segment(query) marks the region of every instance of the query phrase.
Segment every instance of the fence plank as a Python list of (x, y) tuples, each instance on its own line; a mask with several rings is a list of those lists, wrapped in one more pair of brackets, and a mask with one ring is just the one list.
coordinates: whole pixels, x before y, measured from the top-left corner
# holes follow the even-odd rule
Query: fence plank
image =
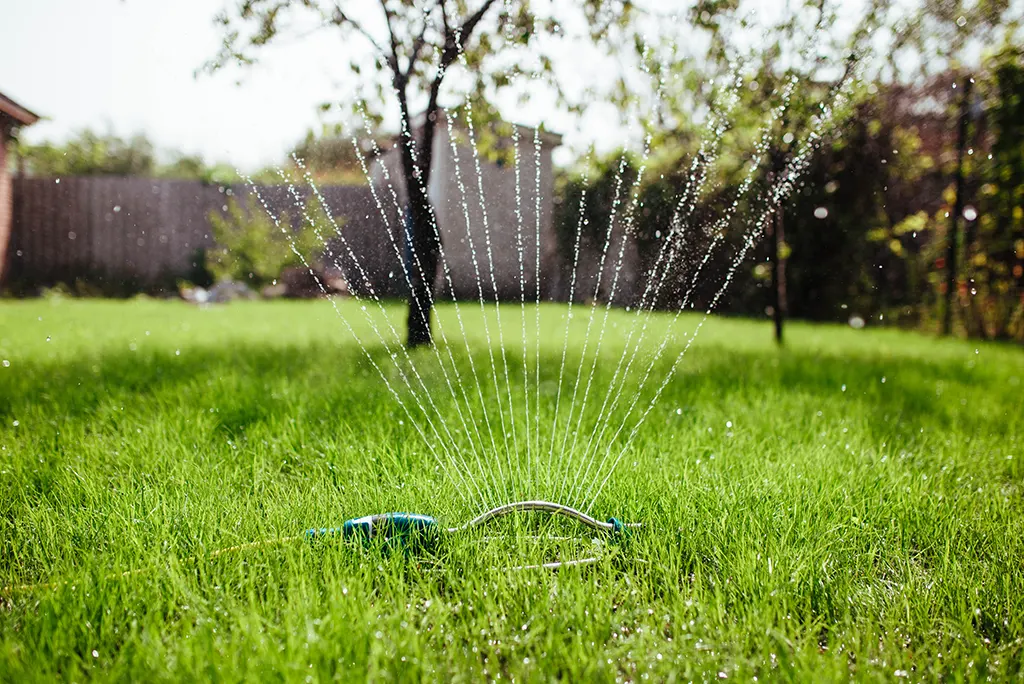
[[(250, 211), (265, 211), (245, 185), (209, 185), (192, 181), (113, 177), (55, 178), (13, 178), (14, 207), (8, 271), (4, 285), (18, 293), (29, 294), (60, 283), (86, 286), (86, 291), (125, 295), (141, 291), (160, 293), (173, 291), (177, 282), (194, 276), (197, 251), (214, 246), (209, 213), (225, 211), (234, 198)], [(319, 190), (345, 241), (329, 223), (318, 227), (327, 241), (325, 265), (339, 267), (354, 293), (367, 293), (367, 279), (375, 294), (400, 297), (407, 289), (399, 254), (405, 252), (400, 217), (387, 193), (382, 199), (386, 221), (367, 186), (328, 186)], [(521, 298), (516, 234), (517, 222), (514, 213), (495, 211), (492, 222), (495, 281), (501, 298)], [(456, 296), (476, 298), (476, 273), (465, 240), (464, 218), (460, 210), (449, 224), (441, 226), (449, 267), (457, 279)], [(293, 228), (302, 224), (302, 212), (285, 185), (261, 186), (258, 190), (274, 216), (286, 213)], [(528, 233), (523, 239), (527, 297), (533, 299), (536, 282), (533, 247)], [(576, 289), (578, 298), (594, 276), (581, 269)], [(317, 202), (309, 188), (299, 187), (300, 201), (312, 207)], [(524, 227), (533, 226), (532, 201), (524, 215)], [(486, 296), (493, 296), (490, 278), (485, 278)], [(473, 232), (483, 229), (478, 219), (473, 220)], [(482, 249), (483, 237), (477, 234), (477, 250)], [(489, 271), (490, 263), (485, 260), (480, 266)]]
[[(198, 182), (114, 177), (65, 178), (20, 178), (13, 179), (14, 206), (10, 247), (10, 269), (5, 284), (24, 294), (61, 283), (72, 285), (77, 280), (105, 291), (166, 291), (193, 273), (197, 251), (214, 245), (208, 217), (211, 211), (224, 211), (233, 196), (250, 209), (260, 208), (244, 185), (212, 186)], [(387, 284), (387, 273), (400, 267), (380, 251), (387, 237), (368, 187), (322, 187), (321, 191), (333, 216), (338, 217), (358, 257), (377, 287)], [(302, 218), (285, 186), (268, 186), (260, 189), (274, 213), (286, 211), (295, 226)], [(320, 226), (325, 238), (334, 237), (332, 226)], [(309, 191), (303, 187), (301, 196), (308, 197)]]

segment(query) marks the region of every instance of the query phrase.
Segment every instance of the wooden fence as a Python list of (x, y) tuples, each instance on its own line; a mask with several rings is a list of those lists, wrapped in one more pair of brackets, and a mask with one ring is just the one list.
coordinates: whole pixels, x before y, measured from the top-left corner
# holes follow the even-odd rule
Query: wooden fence
[[(214, 245), (209, 219), (210, 212), (225, 211), (234, 197), (251, 211), (265, 211), (244, 185), (208, 185), (200, 182), (118, 177), (84, 177), (76, 178), (14, 178), (12, 233), (0, 286), (16, 294), (31, 295), (61, 283), (85, 294), (128, 295), (139, 292), (172, 293), (178, 280), (195, 280), (202, 267), (202, 251)], [(407, 290), (400, 255), (403, 250), (399, 218), (392, 202), (387, 202), (383, 218), (369, 186), (326, 186), (319, 190), (346, 239), (330, 239), (327, 250), (355, 293), (366, 293), (368, 281), (376, 294), (401, 297)], [(516, 251), (515, 207), (504, 206), (500, 195), (491, 206), (494, 262), (472, 253), (470, 239), (483, 250), (485, 223), (481, 216), (471, 222), (475, 237), (468, 236), (460, 203), (448, 196), (438, 204), (449, 269), (464, 285), (454, 295), (474, 300), (482, 288), (486, 299), (495, 295), (488, 278), (481, 278), (478, 268), (492, 269), (498, 298), (519, 300), (522, 277)], [(634, 300), (637, 277), (635, 246), (629, 241), (622, 257), (608, 262), (598, 288), (599, 248), (586, 242), (581, 245), (575, 287), (571, 287), (572, 253), (542, 254), (542, 279), (534, 278), (531, 254), (525, 254), (526, 297), (532, 300), (534, 283), (540, 283), (544, 299), (565, 300), (573, 292), (576, 299), (609, 298), (622, 305)], [(258, 192), (272, 213), (279, 216), (285, 211), (294, 223), (302, 219), (287, 186), (261, 186)], [(619, 255), (624, 229), (614, 230), (610, 253)], [(440, 297), (445, 300), (452, 294), (439, 278)], [(310, 188), (297, 188), (303, 203), (309, 199)], [(324, 234), (333, 234), (333, 226), (320, 226)], [(611, 267), (622, 270), (618, 278), (612, 278)], [(608, 290), (613, 279), (617, 285), (614, 293)]]
[[(207, 185), (200, 182), (114, 177), (87, 178), (15, 178), (13, 184), (14, 202), (11, 241), (8, 247), (8, 263), (3, 270), (5, 286), (17, 292), (28, 293), (60, 283), (83, 285), (101, 292), (166, 291), (172, 289), (178, 279), (190, 279), (201, 266), (201, 251), (214, 245), (208, 218), (211, 211), (224, 211), (233, 196), (251, 209), (262, 210), (243, 185)], [(378, 293), (401, 292), (400, 265), (389, 243), (387, 229), (368, 187), (332, 186), (319, 189), (332, 214), (340, 220), (345, 238)], [(301, 217), (286, 186), (263, 186), (259, 192), (275, 215), (285, 211), (295, 220)], [(299, 188), (302, 198), (308, 197), (308, 188)], [(354, 289), (362, 289), (364, 283), (352, 281)], [(338, 264), (348, 273), (352, 264)], [(347, 255), (347, 249), (335, 248), (335, 252)]]

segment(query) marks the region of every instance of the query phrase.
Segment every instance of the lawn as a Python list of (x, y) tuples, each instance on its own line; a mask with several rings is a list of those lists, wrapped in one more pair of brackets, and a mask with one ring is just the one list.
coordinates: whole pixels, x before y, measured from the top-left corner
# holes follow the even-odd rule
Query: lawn
[[(540, 420), (526, 408), (519, 306), (502, 307), (505, 359), (497, 342), (497, 314), (463, 306), (461, 324), (450, 306), (438, 312), (450, 345), (412, 355), (448, 432), (428, 446), (418, 432), (431, 433), (402, 382), (411, 369), (400, 352), (394, 365), (354, 301), (339, 305), (368, 347), (370, 362), (326, 302), (255, 302), (201, 310), (175, 302), (49, 299), (0, 304), (0, 588), (0, 680), (411, 680), (674, 680), (1017, 679), (1024, 676), (1024, 355), (1020, 348), (943, 340), (897, 331), (792, 324), (783, 351), (772, 345), (768, 323), (711, 318), (619, 462), (594, 460), (610, 474), (605, 488), (572, 486), (565, 472), (579, 472), (585, 442), (614, 457), (626, 445), (631, 423), (617, 436), (599, 430), (603, 397), (623, 397), (609, 424), (619, 423), (645, 361), (670, 324), (667, 315), (652, 316), (643, 353), (623, 392), (608, 392), (635, 318), (621, 310), (610, 316), (586, 409), (564, 440), (553, 407), (566, 417), (577, 369), (587, 379), (600, 321), (595, 322), (584, 362), (586, 315), (573, 315), (560, 391), (566, 309), (552, 305), (540, 308)], [(622, 540), (600, 538), (570, 521), (532, 514), (443, 538), (435, 548), (405, 550), (347, 542), (294, 540), (216, 552), (250, 542), (287, 537), (369, 513), (408, 509), (460, 524), (492, 502), (561, 495), (595, 514), (643, 524)], [(599, 562), (553, 570), (515, 570), (511, 566), (587, 557)], [(655, 389), (686, 339), (678, 338), (651, 370)], [(527, 375), (532, 393), (536, 331), (531, 307), (527, 313)], [(405, 312), (397, 306), (373, 324), (399, 326)], [(496, 422), (499, 405), (509, 416), (504, 430)], [(454, 360), (461, 382), (442, 370)], [(684, 316), (682, 329), (692, 330), (700, 319)]]

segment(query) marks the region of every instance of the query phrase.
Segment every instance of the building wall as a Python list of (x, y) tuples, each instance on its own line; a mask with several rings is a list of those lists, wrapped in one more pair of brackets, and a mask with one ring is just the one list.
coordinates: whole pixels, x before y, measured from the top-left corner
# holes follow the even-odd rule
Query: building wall
[[(557, 291), (557, 246), (553, 226), (554, 183), (550, 139), (542, 141), (539, 151), (535, 149), (532, 129), (520, 128), (518, 191), (515, 164), (500, 165), (484, 158), (475, 159), (467, 132), (455, 128), (450, 138), (446, 123), (440, 123), (434, 140), (433, 165), (428, 191), (436, 215), (447, 272), (439, 276), (436, 283), (443, 299), (454, 293), (459, 299), (493, 299), (496, 295), (503, 300), (534, 300), (539, 286), (542, 299), (550, 298)], [(389, 217), (396, 217), (406, 198), (397, 149), (384, 155), (375, 165), (372, 181)], [(537, 168), (540, 172), (539, 224), (537, 220)], [(538, 248), (540, 255), (540, 273), (538, 279), (537, 266)], [(514, 140), (510, 137), (502, 143), (512, 146)]]
[(13, 209), (13, 197), (11, 179), (7, 167), (7, 152), (8, 134), (4, 126), (0, 125), (0, 285), (4, 282), (6, 273), (7, 255), (11, 232), (11, 221)]
[[(535, 150), (531, 132), (522, 131), (519, 142), (518, 187), (515, 164), (500, 165), (484, 158), (474, 158), (473, 149), (463, 132), (456, 129), (454, 150), (445, 128), (445, 135), (438, 137), (439, 142), (437, 174), (445, 186), (435, 203), (449, 260), (452, 265), (452, 286), (459, 297), (493, 299), (496, 290), (501, 299), (534, 299), (539, 285), (542, 298), (550, 295), (550, 283), (557, 269), (553, 228), (553, 175), (550, 144), (542, 144), (538, 155)], [(538, 223), (537, 171), (540, 175)], [(540, 274), (536, 273), (538, 250), (540, 255)], [(504, 141), (511, 146), (514, 140)]]

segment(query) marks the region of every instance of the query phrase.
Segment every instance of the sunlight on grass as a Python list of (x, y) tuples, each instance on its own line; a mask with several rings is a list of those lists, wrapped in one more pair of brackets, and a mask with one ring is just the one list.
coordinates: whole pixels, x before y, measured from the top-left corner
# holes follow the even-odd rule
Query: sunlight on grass
[[(553, 572), (509, 572), (507, 566), (593, 552), (590, 536), (570, 524), (525, 517), (490, 532), (511, 532), (504, 540), (456, 534), (429, 553), (394, 553), (342, 544), (288, 543), (208, 557), (216, 549), (337, 524), (349, 517), (391, 510), (424, 512), (456, 525), (478, 510), (462, 500), (326, 302), (249, 303), (202, 310), (170, 302), (90, 302), (53, 299), (0, 306), (0, 569), (0, 586), (65, 581), (55, 589), (4, 590), (0, 600), (0, 680), (118, 678), (257, 679), (272, 671), (294, 680), (340, 678), (363, 672), (376, 679), (560, 676), (576, 680), (792, 677), (805, 680), (890, 677), (901, 670), (922, 678), (967, 672), (969, 678), (1021, 676), (1024, 604), (1022, 474), (1024, 356), (1017, 348), (928, 339), (915, 334), (792, 324), (784, 351), (773, 347), (767, 323), (711, 319), (593, 507), (595, 515), (643, 522), (625, 544), (608, 550), (599, 564)], [(542, 307), (542, 408), (548, 410), (561, 356), (564, 307)], [(595, 381), (603, 393), (623, 348), (626, 313), (615, 311)], [(465, 311), (474, 357), (487, 360), (477, 311)], [(580, 536), (580, 542), (530, 544), (537, 531)], [(573, 332), (568, 358), (578, 367), (581, 341)], [(440, 325), (456, 329), (453, 309), (441, 307)], [(520, 350), (518, 317), (511, 317), (511, 349)], [(464, 370), (467, 354), (459, 336), (452, 353)], [(356, 303), (341, 305), (354, 321)]]

